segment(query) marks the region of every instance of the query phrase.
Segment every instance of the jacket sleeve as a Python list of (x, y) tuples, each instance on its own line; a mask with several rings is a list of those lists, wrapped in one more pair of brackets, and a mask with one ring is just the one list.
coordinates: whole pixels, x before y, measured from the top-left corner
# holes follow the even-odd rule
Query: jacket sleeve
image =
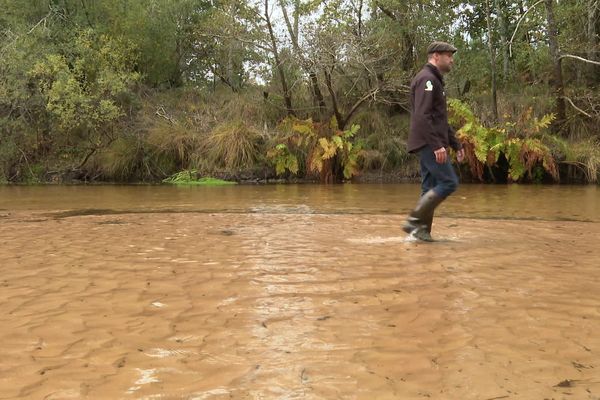
[(427, 144), (431, 146), (434, 151), (445, 146), (443, 142), (437, 134), (433, 125), (433, 108), (434, 90), (432, 81), (423, 78), (415, 82), (414, 93), (413, 118), (416, 119), (416, 125)]
[(452, 148), (456, 151), (462, 149), (462, 144), (457, 140), (455, 132), (453, 128), (449, 126), (448, 129), (448, 133), (449, 143)]

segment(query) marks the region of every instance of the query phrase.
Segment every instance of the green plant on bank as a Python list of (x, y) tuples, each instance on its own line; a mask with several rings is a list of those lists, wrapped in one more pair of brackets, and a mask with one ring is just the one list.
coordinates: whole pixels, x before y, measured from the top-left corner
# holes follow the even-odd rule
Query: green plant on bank
[(197, 178), (197, 170), (183, 170), (163, 180), (164, 183), (179, 185), (202, 185), (213, 186), (234, 185), (238, 182), (227, 181), (210, 177)]
[(282, 143), (280, 143), (273, 148), (267, 151), (267, 158), (271, 160), (275, 167), (276, 173), (278, 175), (283, 175), (286, 170), (290, 172), (295, 175), (298, 174), (299, 169), (299, 165), (297, 156), (291, 153), (287, 145)]
[(516, 122), (508, 122), (500, 126), (488, 127), (483, 125), (466, 104), (456, 99), (449, 99), (450, 123), (457, 128), (457, 137), (462, 142), (465, 149), (465, 158), (473, 175), (483, 181), (484, 168), (496, 166), (501, 155), (505, 157), (508, 163), (507, 178), (511, 181), (519, 181), (526, 177), (534, 181), (541, 180), (540, 166), (557, 182), (559, 179), (557, 163), (552, 152), (552, 145), (564, 147), (563, 143), (548, 132), (548, 127), (554, 118), (553, 114), (545, 115), (540, 119), (531, 116), (531, 111), (527, 110)]
[(359, 173), (359, 160), (363, 153), (363, 140), (353, 140), (360, 127), (359, 125), (352, 125), (348, 130), (340, 130), (334, 117), (328, 125), (315, 122), (311, 119), (303, 120), (288, 116), (280, 125), (280, 129), (287, 133), (286, 143), (280, 143), (267, 152), (267, 157), (275, 167), (277, 175), (281, 175), (288, 171), (295, 175), (299, 172), (302, 156), (307, 174), (319, 174), (323, 182), (330, 182), (334, 180), (336, 171), (341, 171), (345, 179), (349, 179)]

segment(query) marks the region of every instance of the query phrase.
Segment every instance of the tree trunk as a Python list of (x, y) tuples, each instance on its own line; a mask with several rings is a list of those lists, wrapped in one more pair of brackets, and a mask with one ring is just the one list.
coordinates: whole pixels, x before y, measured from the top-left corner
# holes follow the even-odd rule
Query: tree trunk
[(286, 109), (288, 115), (294, 115), (291, 96), (282, 63), (280, 59), (276, 38), (274, 32), (269, 13), (268, 0), (265, 0), (264, 4), (265, 8), (265, 13), (264, 15), (268, 30), (271, 42), (272, 50), (275, 62), (275, 66), (278, 72), (280, 78)]
[[(331, 77), (331, 71), (329, 71), (325, 68), (324, 72), (326, 85), (332, 100), (332, 105), (334, 113), (337, 123), (339, 129), (344, 129), (345, 121), (343, 117), (339, 108), (337, 98)], [(333, 67), (331, 69), (333, 72)]]
[(405, 71), (410, 71), (415, 64), (414, 49), (414, 35), (409, 28), (408, 20), (411, 18), (408, 15), (408, 9), (405, 9), (405, 12), (398, 15), (386, 7), (378, 1), (374, 2), (382, 12), (390, 18), (398, 23), (402, 28), (402, 32), (400, 35), (400, 39), (401, 47), (404, 51), (401, 57), (400, 64)]
[(564, 88), (558, 38), (558, 32), (554, 15), (554, 0), (545, 0), (546, 9), (547, 13), (548, 33), (550, 52), (553, 65), (553, 85), (556, 98), (556, 111), (557, 117), (554, 126), (554, 130), (557, 131), (566, 119), (566, 108), (564, 96)]
[(497, 12), (498, 10), (499, 15), (498, 15), (500, 23), (500, 35), (503, 58), (503, 72), (502, 77), (503, 81), (507, 81), (509, 77), (509, 66), (510, 60), (509, 60), (508, 37), (508, 25), (507, 6), (505, 0), (496, 0), (495, 5)]
[(363, 0), (359, 0), (359, 4), (357, 13), (358, 21), (358, 36), (361, 40), (362, 39), (363, 33), (363, 25), (362, 16), (363, 4)]
[(299, 12), (300, 2), (299, 0), (295, 0), (294, 3), (293, 23), (290, 21), (287, 10), (283, 1), (279, 0), (279, 4), (281, 8), (282, 12), (294, 51), (297, 57), (301, 60), (300, 65), (305, 71), (309, 75), (314, 103), (319, 107), (319, 116), (322, 118), (326, 113), (326, 106), (323, 95), (320, 89), (319, 82), (317, 74), (308, 61), (304, 58), (304, 54), (300, 47), (298, 38), (299, 34), (298, 30), (299, 22)]
[[(600, 32), (597, 28), (598, 26), (598, 17), (600, 13), (600, 0), (588, 0), (587, 11), (588, 9), (587, 22), (587, 40), (588, 44), (587, 49), (587, 58), (592, 61), (598, 61), (598, 41), (598, 35)], [(587, 66), (587, 74), (589, 83), (594, 84), (600, 81), (600, 78), (597, 70), (597, 66), (591, 64)]]
[(226, 77), (228, 82), (230, 82), (232, 88), (235, 91), (233, 84), (234, 80), (233, 76), (234, 72), (233, 61), (233, 53), (232, 44), (230, 40), (227, 47), (227, 62)]
[(319, 114), (321, 118), (325, 115), (326, 111), (326, 106), (323, 95), (320, 89), (318, 79), (317, 73), (310, 69), (309, 70), (309, 76), (311, 81), (312, 87), (313, 97), (315, 102), (319, 109)]
[[(528, 29), (525, 29), (524, 31), (523, 29), (522, 40), (523, 41), (529, 44), (531, 41), (530, 33)], [(524, 8), (523, 1), (521, 0), (519, 2), (519, 12), (520, 12), (519, 16), (521, 19), (525, 13), (526, 12)]]
[(494, 121), (495, 123), (498, 119), (497, 93), (496, 72), (496, 52), (493, 41), (493, 32), (491, 22), (491, 17), (490, 0), (486, 0), (486, 15), (488, 35), (488, 47), (490, 59), (491, 79), (492, 103), (492, 110)]

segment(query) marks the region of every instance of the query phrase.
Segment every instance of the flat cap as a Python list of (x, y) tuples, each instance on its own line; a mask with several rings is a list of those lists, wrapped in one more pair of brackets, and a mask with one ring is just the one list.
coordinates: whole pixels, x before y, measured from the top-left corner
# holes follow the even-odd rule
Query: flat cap
[(428, 46), (427, 50), (427, 54), (435, 53), (436, 52), (440, 53), (441, 52), (448, 52), (455, 53), (457, 50), (457, 48), (450, 44), (445, 42), (439, 41), (434, 41)]

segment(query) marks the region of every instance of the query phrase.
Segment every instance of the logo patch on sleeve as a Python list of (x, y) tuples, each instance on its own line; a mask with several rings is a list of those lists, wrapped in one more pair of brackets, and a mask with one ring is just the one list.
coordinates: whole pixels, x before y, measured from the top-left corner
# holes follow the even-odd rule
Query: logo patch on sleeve
[(433, 85), (431, 81), (429, 79), (426, 83), (425, 91), (433, 91)]

